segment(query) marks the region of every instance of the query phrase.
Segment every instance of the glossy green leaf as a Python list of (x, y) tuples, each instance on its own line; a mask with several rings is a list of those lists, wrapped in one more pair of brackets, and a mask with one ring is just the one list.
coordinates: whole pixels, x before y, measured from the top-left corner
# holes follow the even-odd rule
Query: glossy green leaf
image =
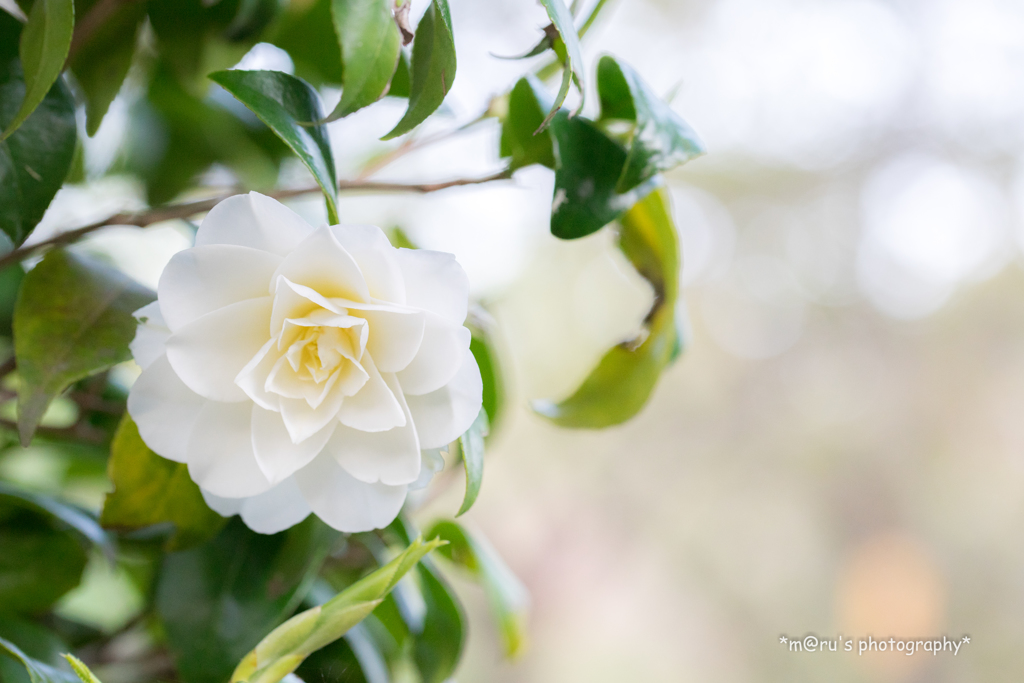
[(443, 520), (434, 524), (428, 534), (449, 542), (439, 549), (439, 553), (465, 570), (484, 587), (492, 611), (498, 623), (507, 656), (513, 657), (520, 653), (525, 645), (525, 622), (529, 599), (526, 589), (493, 547), (480, 534), (471, 534), (465, 527), (454, 521)]
[(232, 42), (255, 40), (268, 25), (278, 16), (282, 3), (278, 0), (238, 0), (237, 9), (229, 24), (223, 31), (222, 36)]
[[(18, 647), (23, 654), (45, 665), (55, 666), (64, 666), (60, 653), (68, 651), (69, 647), (57, 634), (33, 620), (17, 616), (10, 612), (0, 611), (0, 637)], [(0, 681), (7, 683), (31, 683), (30, 675), (19, 660), (0, 654)]]
[(468, 430), (459, 439), (466, 476), (466, 489), (462, 504), (456, 516), (460, 516), (470, 509), (478, 497), (482, 481), (484, 465), (484, 437), (490, 432), (486, 410), (482, 409)]
[(317, 86), (325, 84), (340, 85), (343, 81), (343, 67), (341, 51), (333, 24), (331, 7), (334, 0), (315, 0), (311, 2), (291, 2), (285, 7), (279, 20), (275, 23), (273, 32), (268, 38), (269, 42), (287, 51), (295, 65), (295, 74)]
[(429, 559), (425, 557), (418, 568), (418, 577), (426, 609), (422, 630), (415, 638), (413, 657), (424, 683), (442, 683), (450, 679), (459, 663), (465, 643), (465, 614), (451, 587)]
[(65, 249), (54, 249), (26, 275), (16, 305), (14, 318), (15, 352), (19, 374), (18, 419), (22, 443), (27, 445), (50, 402), (72, 383), (130, 358), (128, 345), (134, 337), (136, 323), (131, 313), (155, 299), (153, 293), (126, 276), (95, 258)]
[(231, 169), (245, 189), (266, 190), (276, 185), (281, 159), (292, 155), (288, 146), (246, 107), (219, 87), (204, 100), (190, 95), (164, 67), (159, 67), (152, 76), (146, 98), (139, 100), (130, 111), (124, 167), (114, 170), (139, 175), (146, 182), (148, 201), (154, 205), (165, 203), (199, 182), (202, 174), (214, 164), (221, 164)]
[(419, 562), (422, 557), (440, 545), (440, 541), (423, 542), (418, 538), (389, 563), (350, 586), (326, 603), (296, 615), (267, 635), (239, 664), (232, 675), (231, 682), (247, 681), (251, 683), (276, 683), (293, 671), (312, 653), (339, 639), (350, 629), (368, 616), (395, 587), (400, 579)]
[(233, 95), (254, 113), (286, 143), (305, 165), (323, 191), (327, 205), (328, 219), (332, 225), (338, 223), (337, 206), (337, 181), (334, 162), (326, 129), (319, 125), (307, 125), (323, 119), (318, 95), (310, 85), (300, 79), (281, 72), (228, 70), (212, 73), (209, 77)]
[(398, 63), (387, 93), (388, 96), (403, 98), (409, 98), (411, 90), (410, 75), (411, 68), (407, 51), (403, 49), (400, 52)]
[(176, 659), (180, 677), (186, 683), (222, 683), (227, 680), (238, 661), (269, 632), (289, 617), (304, 597), (339, 535), (313, 516), (288, 530), (274, 535), (258, 534), (250, 530), (237, 518), (230, 520), (217, 537), (200, 547), (166, 555), (156, 590), (156, 609), (167, 635), (168, 644)]
[(3, 132), (0, 136), (0, 141), (9, 137), (32, 113), (43, 101), (63, 70), (70, 46), (74, 27), (74, 0), (35, 0), (28, 16), (28, 22), (21, 33), (19, 50), (25, 88), (19, 109), (12, 120), (4, 122)]
[(332, 121), (346, 116), (380, 99), (386, 92), (396, 70), (401, 49), (402, 39), (392, 13), (393, 0), (332, 0), (334, 26), (341, 46), (344, 65), (344, 86), (340, 101), (327, 120)]
[(562, 402), (534, 401), (534, 409), (560, 426), (580, 428), (600, 428), (622, 423), (636, 415), (645, 405), (664, 370), (678, 354), (680, 340), (676, 318), (680, 268), (678, 239), (672, 218), (666, 190), (658, 190), (638, 203), (621, 218), (620, 247), (640, 274), (651, 283), (655, 293), (655, 302), (644, 323), (644, 328), (635, 340), (626, 341), (612, 348), (577, 390)]
[(85, 664), (79, 659), (73, 655), (69, 654), (64, 654), (63, 656), (78, 677), (82, 683), (102, 683)]
[(383, 137), (384, 140), (395, 138), (410, 131), (422, 122), (440, 106), (456, 77), (456, 54), (449, 9), (447, 0), (432, 0), (418, 26), (413, 43), (410, 74), (409, 103), (406, 113), (393, 130)]
[(483, 382), (483, 409), (486, 414), (490, 431), (494, 432), (504, 413), (506, 398), (506, 390), (504, 374), (499, 356), (495, 347), (493, 331), (491, 327), (493, 321), (482, 322), (478, 319), (469, 323), (472, 334), (470, 349), (479, 367)]
[(632, 121), (635, 125), (626, 162), (616, 188), (618, 192), (625, 192), (652, 178), (660, 172), (669, 170), (705, 153), (704, 145), (692, 128), (652, 91), (633, 69), (609, 56), (605, 56), (598, 63), (598, 86), (602, 107), (602, 120), (613, 119)]
[(88, 557), (85, 547), (70, 531), (60, 528), (47, 516), (0, 498), (0, 603), (5, 611), (32, 613), (44, 611), (80, 582)]
[[(91, 34), (86, 42), (77, 47), (71, 59), (70, 67), (85, 99), (86, 121), (86, 132), (90, 137), (96, 133), (111, 103), (116, 97), (129, 70), (135, 50), (136, 41), (146, 13), (145, 4), (140, 2), (120, 3), (109, 17)], [(78, 0), (75, 4), (76, 16), (83, 17), (102, 0)]]
[[(13, 134), (0, 142), (0, 229), (14, 246), (20, 245), (40, 220), (67, 175), (74, 155), (76, 132), (74, 100), (63, 79), (58, 79), (45, 93), (41, 103)], [(0, 11), (0, 130), (9, 127), (14, 121), (26, 91), (17, 45), (22, 31), (21, 24), (6, 12)]]
[(181, 550), (209, 540), (223, 527), (225, 520), (205, 504), (198, 486), (192, 481), (186, 464), (164, 459), (149, 449), (139, 436), (137, 426), (126, 412), (112, 442), (108, 471), (115, 490), (107, 494), (101, 517), (104, 526), (124, 530), (135, 529), (163, 523), (172, 523), (175, 530), (164, 545), (167, 551)]
[(551, 129), (557, 143), (557, 163), (551, 225), (551, 234), (563, 239), (573, 239), (590, 235), (620, 216), (640, 199), (656, 187), (658, 179), (652, 179), (624, 193), (615, 190), (627, 158), (627, 153), (620, 144), (608, 136), (594, 123), (581, 117), (570, 117), (563, 110), (552, 120)]
[(556, 164), (553, 141), (550, 131), (538, 131), (543, 125), (546, 112), (550, 110), (553, 102), (541, 83), (534, 76), (526, 76), (519, 80), (509, 94), (508, 112), (502, 123), (502, 131), (500, 143), (500, 153), (503, 158), (511, 157), (510, 168), (513, 170), (533, 164), (539, 164), (554, 169)]
[(93, 515), (75, 506), (52, 497), (23, 490), (0, 480), (0, 499), (6, 498), (18, 501), (22, 505), (53, 516), (58, 521), (77, 533), (84, 540), (94, 545), (103, 552), (109, 561), (113, 562), (116, 551), (114, 542)]
[(80, 683), (79, 679), (72, 673), (63, 671), (32, 658), (27, 655), (13, 643), (0, 637), (0, 658), (9, 657), (21, 664), (28, 674), (31, 683)]
[(553, 24), (557, 30), (565, 49), (566, 55), (563, 67), (563, 79), (558, 93), (547, 115), (538, 130), (547, 126), (552, 120), (566, 99), (572, 79), (575, 77), (580, 94), (580, 102), (576, 111), (580, 111), (584, 105), (585, 77), (580, 41), (574, 23), (572, 15), (563, 0), (540, 0)]

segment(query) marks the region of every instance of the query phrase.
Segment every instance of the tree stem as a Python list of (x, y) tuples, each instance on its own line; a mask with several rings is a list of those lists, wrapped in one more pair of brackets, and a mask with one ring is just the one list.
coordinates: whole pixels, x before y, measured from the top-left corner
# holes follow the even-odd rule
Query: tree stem
[[(0, 258), (0, 269), (34, 255), (44, 249), (71, 243), (88, 234), (108, 226), (121, 225), (144, 227), (164, 221), (187, 218), (196, 214), (208, 212), (221, 201), (242, 192), (230, 191), (208, 199), (166, 206), (135, 213), (119, 213), (102, 220), (76, 229), (70, 230), (38, 243), (16, 249)], [(431, 193), (455, 187), (481, 184), (511, 178), (511, 171), (507, 169), (481, 178), (465, 178), (435, 183), (412, 184), (371, 181), (340, 181), (339, 191)], [(272, 191), (266, 194), (276, 199), (282, 199), (320, 192), (320, 188), (315, 186), (303, 188)]]

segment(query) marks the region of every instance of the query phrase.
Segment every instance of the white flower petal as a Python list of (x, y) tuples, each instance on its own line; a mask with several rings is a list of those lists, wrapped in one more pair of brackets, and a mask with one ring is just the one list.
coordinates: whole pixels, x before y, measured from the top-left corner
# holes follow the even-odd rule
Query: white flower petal
[(423, 338), (415, 358), (397, 374), (404, 392), (409, 395), (420, 395), (432, 392), (446, 385), (459, 370), (465, 355), (470, 354), (471, 333), (466, 327), (455, 324), (433, 313), (425, 313), (425, 322)]
[(407, 486), (391, 486), (381, 483), (370, 484), (359, 481), (349, 474), (325, 452), (296, 474), (295, 479), (306, 501), (321, 520), (339, 531), (351, 533), (366, 531), (386, 526), (398, 515), (406, 496)]
[(368, 432), (340, 425), (324, 449), (352, 476), (366, 483), (381, 482), (390, 485), (408, 484), (417, 480), (420, 474), (421, 462), (420, 447), (413, 421), (394, 375), (385, 375), (384, 379), (400, 403), (406, 418), (406, 424), (386, 431)]
[(267, 410), (280, 412), (280, 396), (266, 391), (265, 385), (270, 372), (280, 356), (280, 352), (276, 352), (274, 339), (270, 339), (264, 345), (235, 378), (235, 382), (247, 395), (256, 404)]
[(233, 381), (268, 341), (272, 301), (269, 297), (238, 302), (204, 315), (176, 331), (167, 341), (167, 355), (172, 367), (186, 385), (198, 394), (216, 401), (236, 402), (248, 400), (247, 394)]
[(280, 398), (280, 402), (282, 419), (292, 441), (298, 443), (310, 438), (338, 417), (339, 410), (347, 399), (337, 383), (332, 391), (328, 393), (327, 397), (314, 409), (303, 399)]
[(275, 282), (279, 276), (287, 278), (290, 282), (308, 287), (325, 298), (339, 297), (364, 302), (370, 300), (366, 282), (358, 266), (352, 257), (337, 240), (329, 227), (325, 226), (317, 230), (284, 259), (274, 276)]
[(390, 373), (402, 370), (412, 362), (418, 353), (423, 340), (426, 313), (412, 309), (370, 304), (366, 305), (350, 304), (350, 314), (361, 317), (366, 320), (369, 326), (367, 348), (381, 373)]
[(272, 276), (283, 260), (277, 255), (248, 247), (217, 244), (186, 249), (174, 255), (164, 270), (159, 281), (158, 294), (162, 312), (169, 328), (174, 331), (206, 314), (233, 303), (268, 296)]
[(240, 513), (243, 503), (249, 499), (243, 498), (225, 498), (217, 496), (202, 488), (199, 489), (205, 502), (211, 509), (223, 517), (230, 517)]
[(221, 202), (208, 213), (197, 232), (195, 243), (197, 247), (213, 244), (230, 244), (249, 247), (284, 256), (293, 250), (315, 230), (294, 212), (275, 200), (255, 192), (244, 195), (236, 195)]
[(187, 457), (190, 476), (200, 486), (215, 495), (230, 498), (239, 498), (257, 495), (271, 489), (271, 483), (261, 471), (254, 455), (251, 434), (251, 405), (247, 403), (224, 403), (208, 400), (201, 410), (188, 442)]
[(254, 404), (252, 408), (252, 443), (257, 462), (264, 475), (275, 485), (289, 477), (310, 462), (324, 447), (338, 423), (332, 420), (323, 429), (299, 443), (293, 443), (280, 413), (265, 410)]
[(421, 448), (440, 448), (454, 440), (466, 431), (478, 415), (482, 405), (482, 379), (474, 356), (467, 352), (462, 365), (453, 379), (443, 388), (425, 395), (415, 396), (406, 394), (406, 399), (420, 439)]
[(179, 462), (186, 462), (188, 440), (202, 408), (207, 401), (187, 387), (172, 369), (165, 355), (161, 355), (144, 370), (131, 388), (127, 402), (127, 411), (138, 427), (140, 436), (150, 449), (165, 458)]
[(369, 379), (355, 395), (347, 397), (340, 407), (338, 418), (343, 425), (366, 432), (380, 432), (406, 425), (406, 414), (398, 398), (382, 377), (369, 355), (364, 355), (362, 362), (363, 367), (369, 374)]
[(402, 271), (406, 286), (406, 305), (431, 311), (454, 323), (461, 325), (467, 316), (469, 292), (469, 280), (464, 270), (452, 254), (427, 250), (412, 250), (403, 248), (397, 250), (396, 257)]
[(383, 231), (376, 226), (358, 225), (331, 226), (332, 231), (339, 242), (352, 256), (359, 267), (366, 281), (370, 295), (374, 298), (400, 304), (406, 303), (405, 283), (396, 256), (397, 250), (391, 245)]
[(427, 449), (422, 451), (422, 464), (420, 474), (416, 481), (408, 485), (411, 492), (412, 491), (424, 489), (430, 484), (434, 476), (444, 468), (445, 462), (440, 449), (435, 447), (434, 449)]
[(139, 321), (133, 341), (129, 344), (129, 348), (135, 361), (141, 368), (146, 369), (151, 363), (164, 354), (167, 339), (170, 334), (161, 312), (160, 306), (157, 300), (133, 312), (133, 316)]
[(244, 499), (240, 507), (241, 518), (250, 529), (260, 534), (274, 534), (289, 528), (302, 521), (312, 512), (293, 476), (290, 477), (268, 491), (257, 496)]

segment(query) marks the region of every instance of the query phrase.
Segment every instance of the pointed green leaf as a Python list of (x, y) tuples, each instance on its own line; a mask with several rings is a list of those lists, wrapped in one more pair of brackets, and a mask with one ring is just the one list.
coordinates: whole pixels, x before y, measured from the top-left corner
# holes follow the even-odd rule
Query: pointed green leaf
[(326, 129), (313, 123), (323, 120), (323, 115), (316, 91), (305, 81), (281, 72), (228, 70), (210, 74), (210, 79), (219, 84), (249, 108), (287, 144), (309, 170), (323, 191), (327, 205), (328, 219), (332, 225), (338, 223), (337, 208), (337, 181), (334, 162)]
[(74, 24), (74, 0), (36, 0), (28, 16), (28, 22), (21, 34), (19, 51), (24, 76), (25, 90), (21, 104), (13, 120), (5, 123), (0, 142), (9, 137), (32, 113), (43, 101), (63, 70), (72, 39)]
[(530, 598), (525, 588), (497, 552), (482, 535), (470, 533), (464, 526), (454, 521), (443, 520), (434, 524), (428, 534), (449, 542), (439, 549), (439, 553), (465, 570), (484, 587), (492, 611), (498, 623), (507, 656), (513, 657), (520, 653), (525, 645), (525, 621)]
[(312, 653), (341, 638), (347, 631), (367, 617), (382, 601), (404, 575), (417, 564), (421, 558), (443, 542), (436, 540), (425, 543), (417, 539), (389, 563), (353, 584), (324, 604), (297, 615), (274, 630), (240, 661), (231, 678), (231, 682), (247, 681), (251, 683), (276, 683), (293, 671)]
[(332, 0), (334, 26), (340, 42), (344, 65), (344, 85), (341, 100), (327, 120), (332, 121), (346, 116), (380, 99), (386, 92), (396, 70), (401, 49), (401, 37), (391, 9), (394, 0)]
[(655, 293), (655, 303), (645, 321), (644, 329), (636, 339), (621, 343), (610, 350), (573, 395), (560, 402), (534, 401), (534, 410), (561, 426), (579, 428), (600, 428), (622, 423), (636, 415), (645, 405), (664, 370), (678, 354), (680, 340), (676, 318), (680, 262), (678, 240), (666, 191), (658, 190), (638, 203), (621, 218), (620, 247), (640, 274), (651, 283)]
[(164, 545), (167, 551), (181, 550), (209, 540), (223, 527), (225, 520), (205, 504), (199, 488), (192, 480), (185, 464), (164, 459), (149, 449), (139, 436), (137, 427), (129, 415), (125, 412), (112, 443), (108, 471), (115, 490), (107, 494), (101, 517), (102, 524), (109, 528), (128, 530), (164, 523), (172, 523), (176, 529)]
[(489, 432), (488, 420), (486, 411), (482, 408), (470, 428), (459, 438), (466, 476), (466, 489), (463, 502), (456, 516), (460, 516), (471, 508), (479, 494), (482, 480), (484, 465), (484, 438)]
[(424, 683), (442, 683), (450, 679), (459, 663), (465, 643), (465, 616), (461, 605), (456, 599), (452, 588), (428, 558), (424, 558), (418, 568), (419, 580), (426, 608), (426, 612), (422, 630), (415, 638), (413, 658)]
[[(137, 36), (146, 14), (145, 4), (138, 2), (120, 3), (107, 20), (81, 46), (77, 46), (69, 65), (85, 99), (86, 119), (86, 132), (90, 137), (96, 133), (111, 103), (116, 97), (129, 70), (135, 50)], [(76, 4), (76, 14), (83, 16), (102, 0), (79, 0)]]
[(0, 498), (6, 497), (17, 500), (30, 507), (49, 514), (76, 532), (85, 540), (94, 545), (102, 551), (109, 561), (113, 562), (116, 551), (113, 541), (108, 534), (91, 514), (82, 509), (49, 496), (34, 493), (20, 489), (10, 484), (0, 481)]
[(526, 76), (519, 80), (509, 94), (508, 111), (502, 124), (502, 128), (500, 153), (502, 157), (511, 157), (510, 168), (514, 170), (536, 163), (554, 169), (555, 163), (553, 140), (550, 131), (538, 131), (545, 119), (545, 114), (553, 105), (550, 97), (539, 80), (532, 76)]
[(656, 186), (658, 179), (653, 179), (625, 193), (617, 193), (616, 186), (628, 155), (620, 144), (609, 137), (594, 123), (581, 117), (570, 117), (563, 110), (552, 120), (551, 129), (557, 142), (557, 163), (551, 223), (551, 234), (563, 239), (573, 239), (590, 235), (620, 216)]
[(14, 644), (4, 638), (0, 638), (0, 657), (7, 656), (12, 658), (19, 662), (27, 672), (31, 683), (81, 683), (75, 675), (55, 668), (28, 656)]
[(409, 62), (408, 51), (401, 49), (398, 62), (387, 93), (388, 96), (402, 98), (409, 98), (411, 89), (410, 76), (411, 67)]
[(55, 249), (27, 274), (21, 288), (14, 315), (15, 352), (21, 384), (18, 399), (19, 431), (23, 445), (28, 443), (49, 403), (72, 383), (130, 358), (128, 345), (134, 337), (136, 322), (131, 313), (155, 299), (153, 293), (126, 276), (95, 258), (63, 249)]
[(505, 379), (500, 358), (496, 348), (494, 321), (485, 313), (471, 316), (468, 325), (472, 333), (470, 348), (479, 367), (483, 382), (483, 409), (486, 413), (489, 431), (493, 433), (503, 416), (506, 402), (506, 392)]
[(440, 106), (451, 87), (456, 75), (456, 54), (449, 9), (447, 0), (432, 0), (418, 26), (413, 43), (410, 76), (409, 106), (405, 114), (392, 131), (382, 138), (387, 141), (410, 131), (422, 122)]
[(652, 91), (633, 69), (609, 56), (604, 56), (598, 64), (598, 86), (602, 107), (602, 120), (618, 119), (636, 122), (627, 159), (616, 187), (618, 192), (625, 192), (652, 178), (659, 173), (673, 168), (705, 153), (704, 145), (692, 128)]
[[(63, 79), (58, 79), (45, 94), (41, 103), (16, 131), (0, 143), (0, 228), (14, 246), (20, 245), (40, 220), (67, 175), (74, 155), (76, 132), (74, 100)], [(6, 12), (0, 11), (0, 131), (13, 123), (27, 91), (17, 50), (18, 41), (22, 31), (21, 24)]]
[(44, 611), (80, 582), (88, 557), (84, 544), (64, 526), (55, 522), (52, 517), (5, 498), (0, 497), (0, 568), (0, 611), (12, 612), (35, 613)]
[(83, 683), (102, 683), (85, 664), (79, 659), (73, 655), (69, 654), (62, 655), (70, 665), (76, 674)]
[(552, 120), (566, 99), (571, 81), (575, 76), (580, 94), (580, 102), (577, 108), (577, 114), (582, 108), (584, 103), (585, 83), (585, 76), (580, 41), (574, 23), (572, 15), (563, 0), (540, 0), (545, 8), (564, 45), (566, 56), (563, 66), (563, 78), (559, 91), (551, 108), (538, 130), (545, 128)]
[(314, 0), (310, 2), (293, 2), (287, 3), (269, 38), (270, 42), (288, 52), (295, 65), (295, 75), (300, 77), (318, 87), (324, 84), (340, 85), (343, 81), (343, 64), (338, 38), (333, 26), (331, 5), (334, 0)]
[(159, 575), (155, 598), (156, 610), (167, 636), (167, 643), (176, 660), (181, 679), (190, 683), (224, 683), (240, 660), (265, 635), (286, 620), (305, 596), (340, 535), (312, 516), (287, 531), (272, 535), (259, 534), (250, 530), (237, 518), (230, 520), (218, 536), (202, 546), (165, 555)]

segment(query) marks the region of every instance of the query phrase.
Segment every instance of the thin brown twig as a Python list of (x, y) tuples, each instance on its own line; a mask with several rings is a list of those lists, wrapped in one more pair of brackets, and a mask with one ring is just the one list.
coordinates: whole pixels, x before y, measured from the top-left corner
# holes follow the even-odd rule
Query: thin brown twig
[[(123, 225), (142, 227), (170, 220), (187, 218), (194, 215), (207, 212), (223, 200), (243, 192), (239, 190), (229, 192), (207, 199), (162, 207), (134, 213), (119, 213), (97, 222), (58, 234), (50, 239), (16, 249), (0, 258), (0, 269), (34, 255), (44, 249), (71, 243), (88, 234), (108, 226)], [(480, 184), (511, 178), (511, 172), (507, 169), (481, 178), (465, 178), (435, 183), (423, 183), (415, 184), (369, 181), (340, 181), (339, 191), (431, 193), (455, 187)], [(266, 196), (281, 199), (319, 192), (319, 186), (268, 192)]]
[(431, 145), (451, 138), (463, 132), (488, 118), (489, 114), (486, 110), (481, 116), (451, 130), (420, 138), (409, 138), (396, 148), (372, 161), (359, 172), (358, 179), (363, 180), (373, 175), (402, 157)]

